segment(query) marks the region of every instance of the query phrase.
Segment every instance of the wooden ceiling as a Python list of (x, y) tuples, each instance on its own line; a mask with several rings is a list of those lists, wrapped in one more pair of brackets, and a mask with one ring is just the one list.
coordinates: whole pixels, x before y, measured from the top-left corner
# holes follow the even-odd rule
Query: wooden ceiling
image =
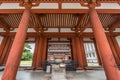
[[(60, 9), (48, 9), (50, 10), (44, 9), (31, 9), (31, 14), (29, 24), (29, 28), (33, 28), (36, 32), (43, 32), (48, 30), (48, 28), (58, 28), (60, 33), (60, 29), (63, 28), (68, 28), (72, 30), (70, 31), (81, 32), (85, 32), (83, 31), (87, 28), (91, 28), (92, 27), (90, 23), (88, 11), (90, 10), (88, 9), (62, 9), (58, 8)], [(6, 31), (13, 30), (18, 27), (19, 24), (21, 19), (22, 13), (25, 10), (23, 9), (10, 9), (12, 10), (6, 9), (0, 9), (0, 28), (2, 28)], [(115, 11), (111, 9), (111, 10), (98, 9), (97, 11), (102, 24), (105, 30), (114, 31), (114, 29), (120, 27), (120, 14), (119, 16), (120, 10), (115, 10)], [(45, 2), (52, 3), (58, 3), (59, 5), (60, 1), (62, 3), (83, 3), (81, 2), (87, 3), (90, 1), (88, 0), (32, 0), (29, 2), (34, 3), (47, 3)], [(0, 3), (19, 3), (23, 2), (23, 0), (0, 0)], [(119, 3), (120, 1), (118, 0), (97, 0), (98, 2), (103, 3)]]
[[(78, 30), (78, 31), (82, 31), (85, 28), (91, 28), (90, 22), (89, 19), (89, 15), (85, 13), (86, 14), (31, 14), (29, 25), (30, 28), (34, 28), (37, 31), (44, 28), (44, 29), (51, 28), (71, 28), (71, 30), (79, 29)], [(0, 27), (5, 29), (9, 29), (18, 28), (18, 26), (20, 22), (22, 14), (7, 14), (3, 15), (3, 13), (0, 18), (0, 25), (1, 25)], [(99, 17), (103, 26), (106, 30), (110, 29), (114, 30), (114, 29), (110, 27), (115, 26), (119, 27), (120, 26), (119, 23), (120, 21), (118, 21), (120, 16), (115, 14), (99, 14)]]

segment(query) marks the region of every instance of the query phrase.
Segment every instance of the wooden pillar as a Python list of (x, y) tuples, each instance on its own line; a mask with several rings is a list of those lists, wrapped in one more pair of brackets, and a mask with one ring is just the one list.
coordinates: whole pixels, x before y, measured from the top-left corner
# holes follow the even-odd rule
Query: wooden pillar
[(82, 64), (84, 68), (88, 66), (87, 63), (87, 61), (85, 51), (84, 47), (83, 38), (80, 37), (79, 40), (80, 38), (80, 42), (81, 52), (83, 64)]
[(5, 65), (6, 63), (8, 58), (12, 45), (13, 41), (11, 36), (10, 38), (10, 42), (5, 56), (4, 63)]
[(39, 46), (39, 37), (36, 37), (35, 47), (34, 52), (34, 54), (32, 62), (32, 67), (35, 68), (36, 68), (37, 55)]
[(73, 39), (72, 37), (72, 50), (73, 60), (77, 61), (76, 49), (76, 45), (75, 42), (76, 42), (74, 37)]
[(7, 42), (8, 38), (9, 37), (5, 36), (2, 41), (0, 48), (0, 62), (1, 64), (0, 65), (2, 65), (2, 61), (1, 60), (3, 53), (5, 47)]
[(42, 60), (43, 48), (43, 37), (41, 35), (39, 38), (38, 51), (37, 51), (36, 64), (36, 68), (39, 68), (37, 69), (41, 68)]
[[(120, 48), (118, 43), (115, 37), (111, 36), (111, 39), (113, 43), (113, 45), (119, 58), (120, 60)], [(119, 60), (119, 62), (120, 62), (120, 61)]]
[(116, 51), (115, 47), (112, 40), (110, 35), (107, 35), (107, 38), (109, 42), (111, 49), (113, 53), (113, 55), (118, 66), (120, 65), (120, 56), (116, 53), (119, 53), (119, 51)]
[(117, 67), (116, 63), (111, 50), (105, 34), (104, 29), (102, 26), (101, 22), (100, 21), (97, 13), (95, 9), (94, 8), (90, 8), (89, 12), (90, 18), (91, 23), (93, 27), (93, 30), (96, 42), (100, 51), (102, 60), (103, 62), (104, 69), (106, 74), (107, 80), (120, 80), (119, 75), (119, 71)]
[(98, 61), (98, 63), (101, 67), (102, 65), (102, 60), (101, 62), (100, 52), (98, 48), (95, 40), (94, 39), (94, 44), (95, 48)]
[(8, 51), (11, 40), (9, 36), (6, 43), (6, 44), (1, 57), (0, 60), (0, 64), (3, 64), (5, 59), (6, 54), (7, 56), (7, 51)]
[(42, 58), (42, 62), (46, 61), (47, 51), (47, 38), (45, 36), (43, 39), (43, 53)]
[(26, 9), (25, 9), (23, 13), (23, 15), (19, 25), (18, 30), (15, 37), (12, 47), (10, 51), (10, 53), (6, 64), (5, 69), (2, 76), (1, 80), (15, 80), (17, 72), (20, 62), (24, 46), (24, 44), (26, 36), (28, 26), (30, 14), (30, 10)]
[(82, 56), (81, 48), (80, 44), (80, 40), (79, 37), (74, 38), (76, 39), (76, 49), (77, 53), (76, 51), (77, 55), (78, 61), (79, 66), (78, 69), (81, 68), (79, 69), (84, 68)]

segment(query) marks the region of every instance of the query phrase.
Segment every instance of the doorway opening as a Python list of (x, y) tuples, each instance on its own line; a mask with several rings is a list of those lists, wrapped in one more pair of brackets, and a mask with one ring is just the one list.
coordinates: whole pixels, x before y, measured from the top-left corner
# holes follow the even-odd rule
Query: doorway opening
[(24, 47), (21, 59), (20, 66), (21, 67), (28, 67), (32, 66), (32, 61), (34, 53), (35, 43), (34, 41), (31, 41), (31, 39), (27, 39), (25, 45), (24, 43)]
[(51, 63), (52, 64), (58, 64), (68, 62), (71, 60), (71, 40), (68, 38), (49, 38), (48, 41), (48, 46), (47, 57), (47, 61)]

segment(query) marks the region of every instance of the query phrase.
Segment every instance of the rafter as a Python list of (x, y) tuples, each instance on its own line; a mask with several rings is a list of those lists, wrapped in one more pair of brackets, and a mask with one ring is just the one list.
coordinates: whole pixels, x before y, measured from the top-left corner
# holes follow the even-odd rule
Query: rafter
[(120, 26), (120, 21), (117, 21), (116, 23), (112, 25), (109, 29), (109, 31), (112, 31), (116, 28)]
[(0, 22), (0, 26), (6, 31), (10, 31), (10, 26), (9, 26), (5, 24), (1, 21)]
[(29, 25), (37, 32), (39, 32), (39, 29), (37, 29), (33, 22), (30, 20), (29, 21)]
[(77, 25), (76, 28), (77, 29), (80, 27), (83, 21), (87, 14), (83, 14), (82, 17), (79, 17), (79, 20)]
[(80, 31), (80, 36), (84, 31), (84, 30), (90, 26), (90, 21), (88, 21), (84, 27), (84, 29), (83, 27)]
[(33, 14), (34, 17), (36, 22), (38, 23), (40, 28), (43, 28), (41, 21), (39, 18), (40, 17), (36, 14)]

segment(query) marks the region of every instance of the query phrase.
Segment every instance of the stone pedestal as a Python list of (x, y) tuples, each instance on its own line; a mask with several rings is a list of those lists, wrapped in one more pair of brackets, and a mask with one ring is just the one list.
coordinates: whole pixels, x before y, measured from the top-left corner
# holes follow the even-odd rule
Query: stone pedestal
[(52, 65), (52, 71), (51, 80), (67, 80), (66, 77), (66, 73), (65, 68), (60, 68), (59, 65)]

